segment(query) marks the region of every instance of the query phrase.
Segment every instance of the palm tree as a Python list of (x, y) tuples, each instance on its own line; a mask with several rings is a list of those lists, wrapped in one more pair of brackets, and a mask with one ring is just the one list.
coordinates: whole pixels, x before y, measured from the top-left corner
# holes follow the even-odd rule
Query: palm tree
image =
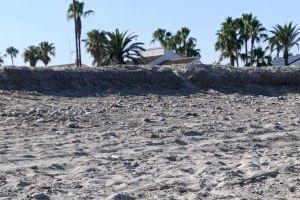
[(107, 40), (105, 31), (93, 30), (87, 33), (87, 39), (84, 40), (87, 53), (90, 53), (94, 59), (93, 61), (93, 65), (95, 65), (99, 66), (108, 64), (107, 62), (108, 60), (106, 52), (106, 46), (108, 41)]
[(76, 1), (74, 0), (72, 4), (70, 4), (67, 13), (67, 17), (69, 20), (74, 19), (75, 21), (75, 26), (76, 38), (77, 36), (76, 41), (78, 45), (78, 57), (80, 65), (81, 65), (81, 38), (82, 26), (82, 22), (81, 18), (84, 17), (84, 18), (94, 13), (92, 10), (84, 11), (84, 2), (80, 2), (76, 0)]
[(172, 35), (173, 34), (165, 29), (158, 28), (153, 34), (152, 36), (152, 40), (151, 43), (159, 42), (161, 45), (163, 47), (167, 49), (171, 50), (170, 47), (170, 42)]
[(239, 39), (242, 40), (245, 47), (245, 52), (246, 53), (242, 54), (242, 58), (245, 62), (247, 66), (248, 60), (248, 42), (251, 36), (250, 34), (251, 24), (253, 20), (253, 18), (252, 14), (243, 14), (241, 18), (236, 20), (237, 25), (238, 23), (239, 31), (239, 35), (240, 35)]
[(10, 55), (12, 63), (12, 66), (14, 66), (14, 57), (15, 59), (18, 53), (19, 53), (18, 49), (17, 49), (13, 47), (10, 47), (6, 49), (7, 56), (8, 55)]
[(200, 49), (197, 49), (197, 40), (194, 38), (189, 36), (191, 31), (188, 27), (183, 27), (174, 35), (169, 31), (160, 28), (155, 31), (152, 36), (153, 39), (152, 39), (151, 43), (158, 42), (162, 45), (161, 46), (178, 54), (182, 56), (183, 57), (187, 57), (196, 56), (200, 57)]
[(279, 56), (280, 52), (283, 52), (284, 62), (287, 67), (289, 64), (289, 54), (291, 49), (295, 46), (297, 46), (299, 50), (299, 46), (300, 36), (299, 38), (300, 29), (295, 25), (291, 22), (288, 24), (284, 24), (283, 26), (279, 25), (279, 24), (274, 27), (272, 31), (269, 31), (273, 34), (272, 35), (269, 39), (270, 47), (272, 53), (275, 49), (277, 52), (277, 56)]
[(106, 32), (106, 36), (108, 41), (106, 46), (105, 48), (106, 53), (111, 64), (125, 64), (126, 59), (127, 60), (131, 60), (134, 62), (138, 62), (138, 59), (142, 57), (141, 52), (145, 50), (145, 49), (141, 46), (145, 44), (138, 42), (132, 42), (137, 39), (138, 35), (129, 34), (128, 36), (128, 31), (122, 32), (119, 31), (119, 29), (116, 29), (115, 32)]
[(45, 41), (40, 43), (38, 49), (39, 47), (39, 58), (45, 65), (46, 66), (48, 65), (51, 60), (50, 56), (55, 56), (55, 48), (53, 43), (49, 43)]
[(239, 64), (238, 59), (240, 52), (242, 41), (238, 37), (237, 29), (237, 25), (235, 21), (230, 17), (229, 16), (223, 24), (222, 22), (221, 28), (217, 33), (217, 41), (215, 45), (215, 50), (221, 52), (220, 58), (220, 62), (221, 61), (226, 58), (230, 58), (230, 63), (233, 67), (236, 60), (237, 67)]
[(272, 59), (271, 56), (266, 54), (266, 51), (263, 50), (262, 47), (258, 47), (253, 50), (253, 60), (251, 64), (252, 67), (255, 63), (257, 67), (267, 66), (271, 66), (272, 65), (271, 62)]
[(24, 62), (29, 62), (30, 66), (35, 67), (40, 57), (40, 52), (39, 47), (34, 46), (30, 46), (26, 49), (25, 50), (23, 54)]
[(177, 43), (179, 47), (176, 49), (175, 49), (177, 54), (178, 52), (181, 56), (186, 57), (196, 56), (200, 56), (200, 50), (198, 49), (196, 49), (196, 45), (197, 41), (195, 38), (191, 37), (189, 37), (191, 31), (189, 28), (185, 27), (182, 28), (176, 33), (175, 38), (177, 39)]
[(263, 26), (255, 17), (251, 23), (250, 28), (250, 34), (251, 48), (251, 52), (250, 63), (253, 63), (254, 55), (254, 45), (255, 43), (259, 43), (262, 39), (267, 39), (268, 35), (266, 33), (267, 30)]

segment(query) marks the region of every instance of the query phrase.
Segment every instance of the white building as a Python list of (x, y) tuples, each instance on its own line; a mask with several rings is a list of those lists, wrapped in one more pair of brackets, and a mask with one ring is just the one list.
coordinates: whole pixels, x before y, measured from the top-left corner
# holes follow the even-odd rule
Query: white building
[[(288, 63), (289, 61), (289, 66), (293, 66), (300, 67), (300, 55), (297, 55), (293, 56), (289, 56)], [(273, 59), (272, 64), (274, 66), (284, 66), (285, 64), (284, 62), (284, 58), (278, 58), (274, 60)]]
[[(141, 64), (158, 65), (164, 65), (183, 64), (200, 63), (200, 59), (199, 57), (195, 57), (183, 58), (179, 55), (169, 50), (165, 49), (161, 47), (162, 48), (156, 48), (148, 49), (142, 52), (142, 57), (144, 58), (139, 59), (139, 63)], [(134, 64), (133, 62), (129, 62), (129, 64)]]

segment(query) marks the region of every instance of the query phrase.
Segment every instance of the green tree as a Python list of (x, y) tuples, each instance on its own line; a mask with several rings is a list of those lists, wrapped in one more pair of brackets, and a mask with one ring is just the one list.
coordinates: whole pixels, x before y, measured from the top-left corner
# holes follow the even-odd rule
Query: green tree
[(178, 54), (184, 57), (200, 56), (200, 49), (197, 49), (197, 40), (194, 38), (189, 36), (191, 31), (188, 27), (183, 27), (174, 35), (169, 31), (160, 28), (155, 31), (152, 36), (152, 40), (151, 43), (158, 42), (159, 42), (161, 46)]
[(249, 55), (248, 52), (248, 42), (251, 36), (250, 33), (251, 28), (251, 24), (253, 20), (253, 15), (251, 14), (243, 14), (241, 18), (236, 19), (236, 23), (238, 24), (239, 32), (239, 39), (242, 41), (245, 48), (245, 53), (240, 55), (246, 64), (247, 66), (248, 62)]
[(108, 59), (111, 64), (124, 64), (128, 60), (132, 60), (133, 62), (137, 62), (139, 58), (141, 58), (142, 57), (141, 52), (145, 50), (142, 46), (144, 45), (144, 43), (136, 42), (132, 42), (138, 39), (138, 35), (128, 34), (128, 31), (122, 32), (119, 31), (119, 29), (116, 29), (115, 32), (106, 32), (107, 42), (105, 49), (107, 56)]
[(220, 62), (221, 61), (226, 58), (229, 58), (230, 62), (231, 65), (234, 66), (236, 61), (237, 66), (239, 65), (238, 58), (239, 57), (242, 43), (242, 41), (238, 36), (238, 27), (236, 21), (234, 20), (230, 17), (229, 17), (221, 24), (221, 28), (217, 33), (217, 41), (215, 45), (215, 50), (221, 52), (220, 58)]
[(14, 47), (10, 47), (6, 49), (7, 56), (8, 54), (11, 58), (12, 64), (13, 67), (14, 65), (14, 58), (16, 58), (18, 53), (19, 53), (19, 50)]
[(250, 63), (253, 63), (254, 55), (255, 42), (256, 43), (260, 43), (262, 39), (263, 40), (265, 40), (269, 37), (268, 36), (266, 33), (267, 30), (266, 29), (260, 22), (260, 21), (255, 18), (254, 18), (252, 22), (251, 23), (250, 30), (250, 34), (251, 50)]
[(82, 23), (82, 17), (87, 17), (94, 13), (94, 11), (90, 10), (84, 11), (84, 2), (74, 1), (73, 2), (75, 3), (70, 4), (67, 13), (67, 17), (69, 20), (74, 19), (75, 19), (75, 24), (76, 40), (76, 44), (78, 44), (78, 57), (80, 65), (81, 65), (81, 41)]
[(87, 39), (83, 40), (85, 42), (85, 46), (87, 53), (90, 53), (93, 58), (93, 65), (101, 66), (102, 65), (107, 65), (108, 63), (108, 57), (106, 51), (106, 46), (108, 42), (106, 35), (107, 34), (103, 31), (100, 32), (99, 30), (93, 30), (87, 33)]
[(256, 65), (256, 67), (269, 66), (273, 65), (271, 63), (272, 58), (271, 57), (271, 56), (266, 54), (266, 51), (263, 50), (262, 47), (258, 47), (253, 50), (253, 60), (251, 64), (252, 67), (255, 63)]
[(271, 36), (268, 40), (269, 40), (271, 51), (272, 52), (276, 50), (277, 51), (277, 55), (278, 57), (281, 52), (283, 52), (284, 62), (287, 67), (289, 64), (289, 56), (291, 49), (295, 46), (297, 46), (299, 50), (299, 43), (300, 39), (299, 34), (300, 29), (296, 27), (298, 26), (297, 25), (293, 25), (291, 21), (289, 24), (279, 25), (279, 24), (274, 27), (272, 31), (270, 31), (272, 35)]
[(165, 29), (158, 28), (156, 31), (155, 30), (152, 36), (152, 40), (151, 43), (159, 42), (161, 45), (163, 47), (167, 49), (172, 50), (171, 46), (170, 48), (171, 40), (170, 42), (172, 35), (173, 34)]
[(38, 49), (39, 47), (39, 58), (44, 64), (46, 66), (50, 63), (51, 59), (50, 56), (55, 56), (55, 48), (53, 43), (50, 43), (45, 41), (40, 43)]
[(189, 36), (191, 31), (189, 28), (185, 27), (182, 28), (177, 32), (175, 36), (178, 46), (175, 50), (176, 52), (177, 53), (184, 57), (200, 56), (200, 50), (196, 48), (197, 40), (194, 38)]
[(31, 45), (33, 46), (30, 46), (26, 49), (25, 50), (23, 54), (24, 61), (25, 63), (29, 62), (30, 66), (35, 67), (37, 63), (40, 58), (40, 52), (39, 47), (35, 46)]

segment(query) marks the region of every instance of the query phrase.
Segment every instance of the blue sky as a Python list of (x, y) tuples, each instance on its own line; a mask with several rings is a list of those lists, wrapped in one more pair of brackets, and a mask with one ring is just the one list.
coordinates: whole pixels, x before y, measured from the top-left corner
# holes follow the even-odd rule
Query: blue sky
[[(276, 24), (281, 24), (292, 21), (300, 26), (299, 0), (187, 0), (85, 0), (85, 8), (95, 10), (95, 15), (83, 20), (83, 38), (89, 30), (96, 29), (111, 31), (117, 28), (135, 33), (139, 35), (139, 41), (144, 42), (147, 48), (160, 46), (158, 44), (150, 45), (151, 37), (154, 30), (160, 27), (170, 30), (174, 32), (183, 26), (187, 26), (192, 30), (192, 34), (198, 41), (202, 56), (202, 62), (206, 63), (210, 63), (218, 60), (218, 53), (214, 51), (214, 44), (216, 40), (216, 33), (221, 23), (227, 16), (238, 17), (243, 13), (252, 13), (257, 16), (266, 28), (270, 29)], [(0, 39), (0, 51), (3, 55), (7, 47), (15, 45), (22, 53), (26, 47), (33, 44), (36, 45), (43, 40), (55, 43), (57, 56), (53, 59), (52, 64), (62, 64), (70, 62), (69, 39), (71, 42), (71, 49), (74, 49), (74, 44), (73, 23), (66, 20), (66, 11), (71, 0), (10, 0), (1, 2), (0, 21), (1, 26)], [(89, 65), (91, 64), (91, 57), (83, 51), (83, 62)], [(16, 65), (24, 65), (21, 53), (16, 60)], [(6, 64), (10, 64), (10, 60), (6, 58)], [(298, 53), (296, 48), (293, 53)]]

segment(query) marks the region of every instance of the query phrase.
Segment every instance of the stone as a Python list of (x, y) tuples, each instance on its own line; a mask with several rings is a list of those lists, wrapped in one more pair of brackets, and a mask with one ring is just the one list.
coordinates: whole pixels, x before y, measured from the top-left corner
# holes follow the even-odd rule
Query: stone
[(109, 199), (113, 200), (133, 200), (137, 199), (133, 197), (126, 193), (120, 193), (116, 195), (115, 195)]
[(68, 128), (78, 128), (78, 126), (77, 122), (68, 122), (67, 125)]
[(50, 197), (44, 193), (36, 193), (32, 195), (32, 199), (39, 200), (50, 200)]

